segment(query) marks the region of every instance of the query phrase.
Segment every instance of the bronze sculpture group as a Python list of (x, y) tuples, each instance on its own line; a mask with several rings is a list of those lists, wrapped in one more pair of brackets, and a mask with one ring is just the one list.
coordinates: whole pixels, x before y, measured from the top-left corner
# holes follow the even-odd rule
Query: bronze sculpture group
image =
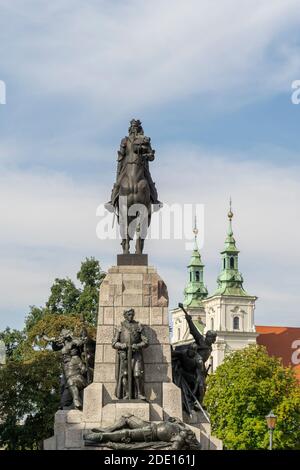
[(209, 330), (204, 337), (196, 327), (191, 317), (184, 308), (182, 304), (178, 304), (185, 314), (185, 318), (188, 324), (190, 332), (194, 340), (192, 343), (176, 346), (172, 351), (172, 358), (173, 380), (176, 385), (181, 388), (183, 409), (190, 415), (195, 411), (203, 411), (202, 405), (206, 387), (206, 377), (208, 373), (205, 364), (211, 355), (212, 349), (212, 345), (216, 340), (216, 332)]
[[(152, 148), (150, 138), (146, 137), (140, 121), (134, 119), (130, 122), (129, 135), (122, 140), (118, 154), (117, 178), (112, 191), (111, 200), (106, 204), (106, 208), (117, 215), (121, 230), (123, 253), (129, 254), (131, 241), (136, 234), (136, 254), (142, 254), (144, 242), (151, 219), (152, 210), (157, 210), (162, 206), (149, 170), (149, 162), (154, 160), (155, 152)], [(86, 432), (84, 439), (86, 446), (96, 446), (117, 449), (159, 448), (176, 450), (183, 449), (199, 449), (200, 445), (193, 431), (178, 418), (171, 417), (165, 421), (149, 422), (132, 415), (124, 415), (114, 425), (104, 429), (96, 428)], [(115, 373), (116, 381), (115, 394), (118, 400), (140, 400), (147, 401), (144, 388), (145, 376), (143, 350), (149, 345), (149, 338), (146, 329), (134, 319), (135, 311), (131, 308), (124, 311), (124, 320), (114, 334), (111, 345), (116, 351)], [(181, 389), (183, 410), (190, 414), (203, 410), (202, 404), (206, 388), (206, 378), (208, 371), (205, 365), (212, 352), (212, 345), (216, 339), (216, 332), (208, 331), (204, 337), (193, 323), (191, 316), (187, 313), (182, 304), (178, 304), (183, 310), (194, 342), (172, 348), (172, 359), (173, 381)], [(95, 343), (88, 335), (85, 327), (79, 336), (66, 329), (62, 329), (58, 338), (50, 338), (43, 334), (44, 340), (51, 343), (53, 351), (61, 351), (62, 363), (61, 392), (61, 409), (83, 409), (83, 389), (92, 382), (95, 351)], [(130, 232), (128, 228), (135, 220), (134, 231)], [(127, 229), (122, 231), (122, 222)]]
[(71, 409), (73, 408), (81, 410), (83, 402), (83, 390), (93, 379), (93, 375), (95, 348), (95, 341), (89, 337), (85, 328), (82, 329), (80, 336), (76, 336), (70, 330), (63, 328), (57, 338), (54, 337), (50, 338), (43, 334), (42, 337), (45, 341), (51, 343), (53, 351), (60, 351), (62, 363), (61, 388), (61, 394), (60, 409)]
[(86, 446), (95, 446), (121, 450), (142, 448), (180, 450), (199, 450), (201, 447), (195, 436), (194, 432), (179, 419), (171, 417), (167, 420), (156, 423), (143, 420), (133, 415), (127, 415), (121, 417), (113, 426), (102, 429), (92, 429), (92, 431), (86, 433), (84, 437)]

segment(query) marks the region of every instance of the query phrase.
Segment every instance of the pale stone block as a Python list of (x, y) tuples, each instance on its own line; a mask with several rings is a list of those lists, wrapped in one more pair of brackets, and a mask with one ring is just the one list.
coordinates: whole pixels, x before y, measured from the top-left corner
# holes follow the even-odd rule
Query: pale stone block
[(162, 362), (168, 363), (171, 364), (171, 346), (169, 345), (163, 345), (162, 348), (163, 358)]
[(108, 274), (112, 274), (120, 272), (119, 271), (119, 267), (117, 266), (111, 266), (108, 270)]
[(122, 306), (123, 304), (123, 296), (121, 293), (120, 295), (116, 294), (114, 297), (113, 305), (116, 307)]
[(151, 310), (151, 317), (150, 324), (153, 325), (162, 325), (162, 315), (163, 311), (162, 307), (152, 307)]
[(149, 274), (152, 273), (150, 274), (155, 273), (156, 274), (157, 273), (156, 268), (152, 267), (153, 266), (148, 266), (148, 270), (147, 271)]
[(143, 295), (143, 306), (146, 307), (151, 307), (151, 296), (149, 295)]
[(65, 446), (68, 448), (79, 448), (83, 446), (83, 442), (82, 431), (84, 427), (84, 425), (80, 424), (75, 424), (71, 426), (67, 426), (66, 431)]
[(103, 362), (103, 350), (104, 346), (103, 345), (98, 343), (97, 345), (96, 343), (95, 359), (95, 363), (99, 363)]
[[(129, 294), (142, 293), (143, 288), (142, 281), (143, 280), (124, 280), (123, 282), (124, 290), (124, 294)], [(125, 275), (123, 276), (129, 276), (129, 274)]]
[(143, 354), (144, 362), (145, 364), (158, 362), (161, 363), (163, 362), (163, 346), (158, 344), (154, 344), (156, 345), (151, 345), (143, 350)]
[(142, 289), (144, 297), (146, 294), (146, 296), (150, 296), (151, 294), (151, 287), (150, 283), (148, 284), (143, 283)]
[(101, 412), (103, 404), (103, 384), (94, 382), (89, 385), (84, 389), (83, 412), (83, 417), (84, 421), (101, 421)]
[(176, 417), (182, 420), (182, 409), (181, 390), (174, 383), (170, 382), (168, 383), (163, 383), (162, 388), (163, 386), (163, 399), (164, 419), (171, 417)]
[(114, 309), (114, 325), (116, 326), (120, 326), (121, 322), (124, 321), (124, 316), (123, 314), (126, 309), (125, 307), (116, 306)]
[(147, 399), (152, 403), (157, 403), (162, 406), (162, 383), (160, 382), (153, 382), (151, 383), (145, 383), (145, 394)]
[(124, 285), (126, 285), (127, 282), (138, 281), (139, 281), (140, 284), (143, 280), (143, 273), (138, 272), (138, 271), (138, 269), (136, 269), (137, 272), (131, 273), (125, 273), (121, 276), (124, 276), (122, 277)]
[(102, 306), (113, 306), (114, 304), (114, 295), (109, 295), (107, 299), (104, 299), (100, 298), (100, 302)]
[(144, 286), (148, 285), (146, 286), (150, 289), (148, 290), (151, 291), (152, 279), (153, 275), (151, 274), (144, 274), (143, 277), (143, 282)]
[(98, 325), (102, 325), (104, 321), (103, 315), (104, 313), (104, 307), (99, 306), (98, 311), (97, 323)]
[(160, 363), (156, 363), (154, 364), (146, 364), (145, 367), (145, 382), (166, 382), (170, 380), (170, 367), (168, 364)]
[(109, 285), (108, 276), (106, 276), (104, 280), (102, 282), (100, 286), (99, 292), (99, 296), (101, 300), (108, 300), (109, 294)]
[(102, 325), (97, 327), (97, 343), (100, 344), (111, 344), (113, 338), (114, 332), (114, 327), (112, 326), (106, 326)]
[(103, 317), (104, 319), (103, 321), (104, 325), (113, 325), (114, 321), (114, 308), (112, 307), (104, 307), (104, 313)]
[(66, 422), (67, 416), (68, 411), (66, 410), (58, 410), (55, 414), (55, 424), (64, 423)]
[(126, 265), (128, 266), (123, 265), (125, 266), (119, 266), (119, 272), (123, 274), (130, 273), (135, 273), (144, 274), (148, 272), (148, 267), (146, 266), (137, 266), (131, 265), (133, 266)]
[(94, 376), (94, 381), (97, 382), (102, 383), (111, 382), (115, 382), (115, 367), (113, 364), (109, 363), (95, 363)]
[(120, 399), (120, 401), (116, 403), (116, 415), (115, 419), (118, 420), (121, 416), (129, 414), (131, 414), (140, 418), (146, 421), (150, 421), (150, 408), (149, 403), (143, 402), (144, 403), (136, 402), (131, 402), (133, 403), (122, 401)]
[(161, 406), (159, 404), (155, 403), (151, 403), (150, 406), (150, 421), (162, 421), (163, 419), (163, 410)]
[(163, 319), (162, 321), (163, 325), (168, 325), (169, 327), (170, 323), (170, 320), (169, 311), (168, 307), (163, 307), (163, 316), (162, 314)]
[(104, 345), (104, 358), (103, 362), (107, 363), (111, 363), (115, 364), (116, 356), (116, 350), (111, 347), (113, 346), (105, 344), (107, 345)]
[(85, 433), (86, 430), (92, 430), (94, 428), (100, 428), (101, 426), (101, 422), (87, 422), (85, 423), (84, 424), (84, 429), (83, 433)]
[(170, 344), (169, 327), (165, 326), (157, 326), (154, 328), (147, 326), (146, 329), (146, 333), (149, 339), (149, 344)]
[(75, 410), (75, 409), (73, 410), (69, 410), (67, 414), (67, 423), (74, 424), (78, 424), (82, 422), (83, 416), (83, 412), (79, 410)]
[(115, 297), (116, 293), (116, 289), (115, 288), (116, 286), (112, 284), (109, 284), (109, 297)]
[(103, 394), (103, 405), (105, 405), (112, 402), (112, 401), (117, 399), (116, 395), (115, 397), (115, 392), (116, 384), (114, 383), (107, 383), (104, 385)]
[(107, 275), (108, 280), (111, 285), (121, 285), (122, 287), (122, 274), (120, 273), (113, 273), (109, 272), (108, 277)]
[(104, 427), (112, 425), (116, 420), (116, 405), (115, 403), (111, 403), (104, 406), (102, 412), (102, 417), (101, 426)]
[(56, 437), (56, 446), (57, 450), (60, 450), (65, 448), (65, 433), (66, 423), (54, 423), (54, 434)]
[(124, 293), (123, 296), (123, 306), (128, 307), (133, 307), (133, 308), (137, 306), (143, 306), (143, 298), (142, 293), (132, 294), (128, 294)]
[(53, 436), (49, 438), (44, 440), (43, 443), (43, 450), (56, 450), (56, 436)]
[(135, 320), (139, 322), (143, 325), (147, 325), (149, 324), (150, 316), (150, 309), (147, 307), (135, 307)]

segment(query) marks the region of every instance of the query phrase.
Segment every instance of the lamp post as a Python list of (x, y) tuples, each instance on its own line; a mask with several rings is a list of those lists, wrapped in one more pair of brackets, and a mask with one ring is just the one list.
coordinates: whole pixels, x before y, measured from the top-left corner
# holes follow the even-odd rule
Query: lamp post
[(274, 415), (273, 411), (271, 410), (269, 414), (265, 417), (266, 419), (270, 437), (269, 442), (269, 450), (272, 450), (273, 442), (273, 433), (276, 425), (277, 417), (278, 416)]

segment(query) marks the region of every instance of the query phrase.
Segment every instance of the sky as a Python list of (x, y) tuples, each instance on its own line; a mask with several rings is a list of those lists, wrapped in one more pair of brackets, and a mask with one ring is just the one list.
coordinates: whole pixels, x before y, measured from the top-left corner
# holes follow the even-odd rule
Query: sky
[[(226, 235), (229, 198), (233, 197), (233, 228), (240, 254), (240, 266), (246, 291), (258, 297), (254, 321), (260, 325), (300, 326), (299, 303), (300, 264), (299, 235), (300, 166), (299, 139), (300, 106), (292, 103), (292, 82), (300, 79), (300, 13), (298, 0), (185, 0), (154, 0), (141, 2), (136, 0), (55, 0), (48, 2), (33, 0), (0, 0), (0, 79), (6, 84), (6, 104), (0, 104), (0, 328), (21, 328), (30, 305), (44, 305), (55, 277), (69, 277), (76, 281), (76, 274), (84, 257), (95, 256), (105, 271), (115, 263), (120, 248), (118, 240), (101, 240), (95, 235), (98, 222), (97, 207), (109, 199), (116, 169), (116, 152), (132, 118), (139, 118), (157, 153), (150, 170), (164, 204), (203, 204), (204, 214), (198, 225), (201, 252), (205, 267), (205, 280), (210, 294), (216, 289), (216, 280), (221, 268), (221, 252)], [(150, 264), (156, 267), (168, 286), (171, 308), (182, 300), (190, 254), (184, 240), (146, 240)]]

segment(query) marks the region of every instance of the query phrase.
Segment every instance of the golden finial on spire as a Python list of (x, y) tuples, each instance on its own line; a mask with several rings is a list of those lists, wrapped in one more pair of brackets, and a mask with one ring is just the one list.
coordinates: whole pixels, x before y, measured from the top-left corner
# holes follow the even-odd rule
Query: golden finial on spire
[(197, 240), (198, 232), (199, 232), (197, 226), (197, 219), (195, 215), (195, 221), (193, 230), (194, 236), (194, 250), (198, 250)]
[(196, 238), (198, 234), (197, 222), (197, 218), (195, 215), (195, 220), (193, 232), (195, 236), (195, 238)]
[(234, 213), (233, 215), (232, 208), (232, 200), (230, 195), (230, 206), (228, 214), (228, 217), (230, 221), (232, 220)]

